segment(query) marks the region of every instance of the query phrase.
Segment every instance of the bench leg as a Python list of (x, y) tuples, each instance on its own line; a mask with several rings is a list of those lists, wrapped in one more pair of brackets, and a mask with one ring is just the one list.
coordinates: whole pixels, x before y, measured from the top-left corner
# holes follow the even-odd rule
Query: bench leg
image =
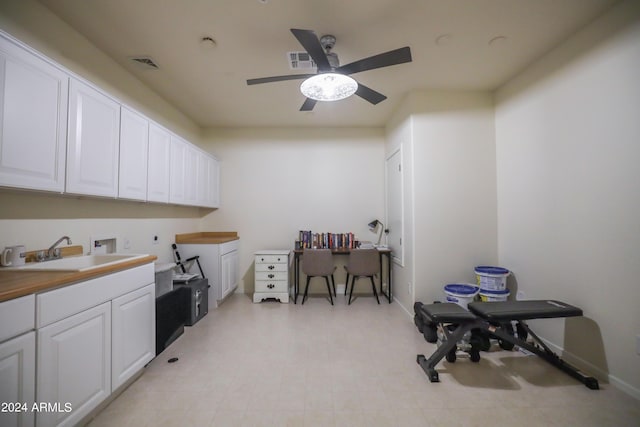
[(425, 372), (431, 382), (439, 382), (438, 375), (435, 367), (448, 353), (456, 348), (458, 341), (462, 340), (465, 334), (471, 330), (478, 327), (478, 322), (466, 322), (458, 325), (456, 329), (450, 334), (446, 330), (446, 325), (441, 325), (445, 333), (445, 339), (432, 355), (427, 360), (424, 355), (417, 355), (417, 362)]

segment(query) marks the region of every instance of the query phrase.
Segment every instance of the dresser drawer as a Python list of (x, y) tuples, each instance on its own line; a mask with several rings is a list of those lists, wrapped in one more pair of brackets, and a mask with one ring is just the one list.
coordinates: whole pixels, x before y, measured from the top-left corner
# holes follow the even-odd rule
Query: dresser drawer
[(269, 255), (259, 254), (261, 255), (256, 255), (255, 260), (255, 264), (262, 263), (283, 263), (286, 265), (288, 262), (288, 255)]
[(287, 281), (274, 281), (260, 280), (256, 280), (255, 285), (255, 292), (264, 293), (276, 293), (274, 292), (282, 293), (286, 293), (288, 290)]
[(255, 279), (256, 281), (260, 280), (264, 280), (275, 281), (280, 280), (287, 281), (288, 279), (288, 273), (286, 272), (275, 272), (265, 271), (267, 272), (256, 271), (255, 274)]
[(258, 272), (284, 272), (288, 271), (287, 264), (281, 264), (283, 263), (277, 264), (272, 263), (266, 264), (256, 263), (255, 266), (255, 271)]

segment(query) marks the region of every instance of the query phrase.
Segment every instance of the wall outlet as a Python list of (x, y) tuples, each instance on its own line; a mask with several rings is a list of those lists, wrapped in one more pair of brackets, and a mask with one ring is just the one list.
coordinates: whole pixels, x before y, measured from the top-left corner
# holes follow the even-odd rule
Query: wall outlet
[(517, 291), (516, 296), (516, 300), (520, 301), (525, 299), (525, 295), (524, 291)]
[(124, 238), (123, 247), (125, 249), (130, 249), (131, 246), (130, 239), (126, 237)]
[(412, 293), (412, 286), (411, 282), (407, 282), (407, 292), (410, 296)]
[(153, 235), (152, 240), (152, 244), (155, 245), (159, 244), (159, 239), (158, 235)]

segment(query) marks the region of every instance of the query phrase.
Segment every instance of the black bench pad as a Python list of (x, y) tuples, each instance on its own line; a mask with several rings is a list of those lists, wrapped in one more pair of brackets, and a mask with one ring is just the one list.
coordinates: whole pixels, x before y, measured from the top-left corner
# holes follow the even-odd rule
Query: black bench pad
[(426, 304), (421, 306), (420, 310), (427, 320), (433, 323), (457, 323), (473, 321), (477, 319), (477, 317), (457, 304), (453, 303), (439, 303), (435, 304)]
[(468, 305), (469, 310), (477, 316), (490, 321), (501, 321), (522, 320), (546, 318), (572, 317), (584, 315), (582, 310), (578, 308), (562, 302), (551, 300), (527, 300), (523, 301), (485, 302), (475, 302)]

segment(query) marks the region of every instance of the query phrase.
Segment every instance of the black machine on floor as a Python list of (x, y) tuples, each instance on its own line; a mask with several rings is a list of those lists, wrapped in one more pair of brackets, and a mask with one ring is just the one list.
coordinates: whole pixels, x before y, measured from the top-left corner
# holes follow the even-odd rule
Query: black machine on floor
[[(468, 351), (472, 363), (480, 360), (479, 352), (488, 349), (489, 336), (498, 339), (501, 347), (506, 350), (510, 350), (517, 346), (530, 351), (579, 381), (591, 389), (599, 389), (598, 381), (594, 378), (586, 375), (559, 357), (534, 334), (524, 321), (532, 319), (556, 318), (582, 316), (582, 310), (578, 308), (562, 302), (551, 300), (527, 300), (529, 301), (476, 302), (468, 304), (469, 311), (454, 303), (414, 304), (415, 315), (414, 320), (418, 328), (428, 342), (438, 342), (438, 348), (428, 359), (422, 354), (417, 354), (417, 362), (425, 372), (431, 382), (439, 382), (439, 377), (435, 367), (444, 356), (449, 363), (455, 362), (457, 350)], [(513, 329), (512, 322), (516, 322), (516, 330)], [(526, 341), (529, 336), (534, 343)]]
[(174, 288), (183, 288), (187, 293), (187, 300), (188, 306), (185, 324), (187, 326), (192, 326), (205, 316), (208, 312), (208, 279), (196, 278), (185, 282), (174, 282)]

